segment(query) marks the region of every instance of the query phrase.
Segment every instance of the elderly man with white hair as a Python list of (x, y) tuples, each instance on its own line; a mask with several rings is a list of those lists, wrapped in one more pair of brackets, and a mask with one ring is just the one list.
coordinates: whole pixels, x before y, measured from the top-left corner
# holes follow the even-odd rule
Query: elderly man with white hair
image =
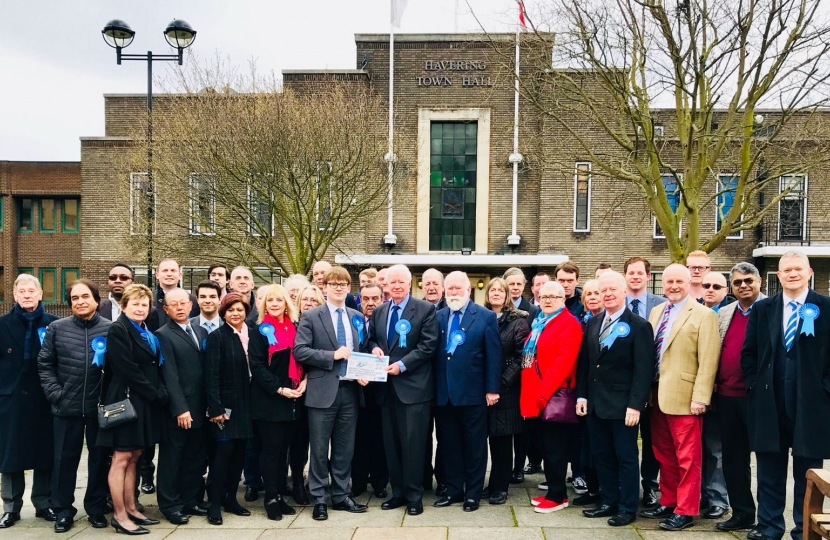
[(440, 337), (435, 355), (436, 387), (436, 424), (442, 454), (447, 486), (446, 494), (433, 503), (437, 507), (446, 507), (462, 501), (464, 511), (474, 511), (478, 509), (484, 482), (487, 459), (487, 408), (498, 401), (501, 382), (501, 345), (496, 314), (489, 310), (470, 301), (471, 287), (468, 275), (457, 270), (446, 276), (444, 284), (447, 306), (436, 313)]
[(4, 513), (0, 519), (0, 528), (12, 527), (20, 518), (25, 487), (25, 470), (34, 470), (31, 499), (36, 511), (35, 516), (54, 522), (56, 518), (51, 508), (51, 473), (53, 465), (53, 439), (50, 406), (40, 382), (37, 366), (37, 358), (46, 334), (47, 326), (59, 318), (45, 312), (42, 303), (42, 288), (36, 277), (21, 273), (13, 283), (14, 305), (8, 313), (0, 317), (0, 434), (0, 492), (2, 496)]

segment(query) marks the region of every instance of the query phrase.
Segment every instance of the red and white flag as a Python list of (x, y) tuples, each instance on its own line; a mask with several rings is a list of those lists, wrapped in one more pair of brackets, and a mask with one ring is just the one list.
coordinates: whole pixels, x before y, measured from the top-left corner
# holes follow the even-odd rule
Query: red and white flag
[(407, 4), (408, 0), (391, 0), (391, 23), (394, 27), (399, 28), (401, 27), (401, 22), (402, 16)]
[(527, 29), (526, 14), (525, 8), (523, 0), (517, 0), (518, 5), (519, 9), (519, 23), (523, 29)]

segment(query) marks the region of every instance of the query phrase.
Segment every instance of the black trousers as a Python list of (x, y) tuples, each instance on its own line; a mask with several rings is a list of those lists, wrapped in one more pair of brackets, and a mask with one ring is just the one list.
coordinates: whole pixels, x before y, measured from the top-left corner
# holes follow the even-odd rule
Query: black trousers
[(488, 483), (491, 493), (508, 492), (510, 478), (513, 468), (513, 435), (505, 435), (503, 436), (489, 436), (489, 443), (491, 467), (489, 481)]
[(420, 501), (423, 496), (423, 468), (431, 406), (430, 401), (412, 404), (405, 404), (400, 401), (391, 384), (388, 384), (385, 402), (381, 410), (383, 426), (383, 438), (393, 497), (403, 497), (412, 502)]
[(256, 421), (262, 445), (260, 460), (260, 467), (264, 484), (266, 502), (273, 499), (284, 490), (288, 469), (288, 454), (296, 427), (296, 421), (271, 422), (259, 420)]
[(751, 489), (751, 453), (749, 441), (747, 413), (747, 397), (728, 397), (716, 393), (717, 406), (720, 416), (720, 428), (721, 432), (723, 473), (725, 478), (729, 502), (734, 516), (751, 516), (754, 520), (756, 513), (756, 506)]
[(88, 417), (53, 418), (54, 452), (54, 460), (51, 489), (51, 504), (58, 518), (74, 518), (78, 511), (74, 506), (78, 469), (83, 449), (85, 435), (88, 452), (87, 464), (88, 468), (87, 485), (84, 500), (84, 509), (88, 515), (106, 513), (106, 500), (109, 493), (107, 479), (109, 464), (109, 450), (95, 445), (98, 429), (97, 416)]
[(244, 484), (248, 487), (252, 487), (258, 489), (262, 489), (264, 485), (262, 474), (260, 467), (260, 462), (262, 447), (262, 442), (258, 430), (258, 426), (255, 422), (254, 429), (254, 436), (247, 440), (243, 470), (244, 472)]
[(659, 471), (659, 463), (654, 455), (652, 443), (651, 416), (651, 408), (647, 407), (640, 415), (640, 434), (642, 445), (642, 451), (640, 467), (641, 480), (641, 484), (644, 490), (649, 489), (655, 491), (659, 489), (658, 479)]
[(390, 478), (384, 446), (384, 435), (382, 421), (381, 407), (374, 403), (367, 403), (365, 407), (361, 407), (358, 412), (351, 474), (352, 486), (353, 491), (364, 491), (370, 483), (374, 491), (379, 491), (386, 488)]
[(523, 470), (526, 460), (530, 465), (537, 466), (541, 465), (543, 457), (538, 432), (538, 425), (541, 421), (537, 418), (526, 418), (524, 424), (525, 428), (523, 433), (516, 436), (519, 441), (514, 463), (514, 470)]
[(447, 496), (479, 501), (485, 478), (487, 461), (487, 405), (477, 405), (457, 406), (448, 404), (436, 408), (436, 426), (440, 448), (443, 458), (444, 473), (446, 478)]
[(621, 511), (636, 512), (638, 507), (639, 491), (639, 472), (637, 438), (638, 426), (627, 427), (622, 419), (606, 420), (599, 418), (595, 413), (587, 416), (587, 425), (590, 437), (593, 462), (598, 477), (602, 504), (606, 504)]
[(231, 502), (235, 501), (245, 459), (245, 451), (247, 439), (216, 440), (216, 453), (211, 463), (208, 480), (210, 495), (210, 503), (212, 507), (221, 506), (227, 498)]
[(547, 500), (559, 502), (567, 498), (566, 480), (569, 446), (575, 428), (573, 424), (540, 421), (536, 425), (536, 431), (538, 435), (543, 458), (545, 476), (548, 486), (548, 490), (545, 497)]
[[(435, 435), (435, 411), (436, 407), (432, 405), (430, 413), (430, 418), (425, 445), (424, 477), (423, 482), (424, 491), (432, 489), (432, 481), (433, 475), (438, 485), (446, 485), (446, 481), (443, 469), (443, 460), (440, 447)], [(433, 464), (433, 454), (434, 456), (434, 467)]]
[[(756, 452), (758, 492), (758, 527), (761, 533), (775, 540), (779, 540), (783, 537), (785, 530), (785, 522), (784, 515), (786, 499), (789, 449), (785, 448), (783, 452)], [(803, 532), (803, 505), (806, 488), (806, 471), (811, 468), (823, 468), (823, 460), (793, 456), (793, 478), (794, 482), (793, 499), (793, 511), (792, 515), (795, 525), (791, 533), (793, 540), (801, 540)]]
[(154, 462), (156, 451), (156, 446), (154, 445), (144, 449), (138, 463), (138, 471), (141, 482), (136, 483), (139, 485), (152, 482), (154, 477), (156, 468)]
[(289, 461), (292, 478), (292, 483), (296, 486), (302, 486), (304, 483), (304, 471), (308, 462), (310, 449), (309, 440), (309, 430), (308, 419), (307, 416), (301, 418), (296, 421), (294, 436), (289, 449)]
[(208, 426), (203, 425), (198, 428), (184, 429), (168, 426), (159, 445), (157, 487), (157, 498), (160, 511), (166, 516), (197, 505), (200, 494), (208, 441)]

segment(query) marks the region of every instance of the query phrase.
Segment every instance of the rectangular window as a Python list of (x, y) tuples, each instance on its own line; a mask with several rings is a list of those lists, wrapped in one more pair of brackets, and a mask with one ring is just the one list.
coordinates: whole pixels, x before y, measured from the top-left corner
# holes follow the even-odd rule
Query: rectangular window
[(591, 163), (584, 162), (580, 163), (576, 163), (574, 178), (574, 219), (573, 232), (590, 232), (590, 206), (591, 184)]
[(315, 209), (315, 218), (318, 226), (318, 230), (323, 231), (329, 229), (331, 226), (333, 202), (332, 169), (332, 164), (329, 162), (319, 162), (316, 164), (315, 177), (315, 188), (316, 192)]
[(430, 198), (429, 249), (433, 251), (459, 251), (463, 248), (475, 249), (476, 225), (477, 149), (478, 126), (477, 122), (432, 122), (430, 128)]
[(79, 268), (63, 268), (61, 271), (61, 286), (60, 291), (67, 292), (68, 286), (80, 277)]
[[(671, 174), (663, 174), (661, 176), (668, 203), (673, 213), (676, 213), (678, 207), (679, 207), (681, 195), (677, 178)], [(665, 234), (660, 227), (655, 216), (654, 221), (654, 225), (653, 238), (665, 238)]]
[(56, 228), (56, 201), (53, 199), (40, 199), (40, 232), (55, 232)]
[(39, 268), (39, 277), (43, 292), (43, 301), (46, 305), (58, 302), (57, 295), (57, 274), (55, 268)]
[(33, 228), (34, 210), (34, 200), (29, 198), (19, 199), (18, 210), (18, 228), (19, 232), (32, 232)]
[(34, 274), (33, 267), (18, 267), (17, 271), (18, 275), (22, 274), (26, 274), (34, 276)]
[(191, 173), (189, 178), (190, 224), (189, 231), (191, 235), (210, 235), (215, 234), (215, 178)]
[(247, 189), (248, 211), (248, 225), (249, 233), (254, 236), (262, 236), (264, 232), (267, 236), (273, 234), (273, 224), (271, 210), (269, 184), (259, 179), (250, 178)]
[(781, 176), (779, 180), (779, 193), (788, 193), (779, 201), (778, 210), (778, 241), (801, 241), (805, 239), (807, 208), (807, 177), (803, 174)]
[(155, 191), (152, 188), (147, 173), (130, 173), (130, 235), (147, 235), (147, 229), (148, 217), (152, 218), (152, 234), (156, 234), (156, 227), (157, 223), (156, 214), (156, 207), (157, 199)]
[(79, 201), (76, 199), (65, 199), (63, 202), (63, 215), (62, 230), (66, 233), (71, 233), (78, 232), (79, 206)]
[[(718, 176), (716, 211), (716, 231), (720, 231), (724, 222), (728, 219), (728, 216), (734, 205), (734, 200), (739, 179), (739, 175), (729, 174), (722, 174)], [(733, 239), (743, 239), (743, 231), (731, 232), (726, 238)]]
[(651, 270), (651, 279), (648, 286), (651, 293), (659, 296), (663, 296), (662, 279), (663, 271), (657, 271)]

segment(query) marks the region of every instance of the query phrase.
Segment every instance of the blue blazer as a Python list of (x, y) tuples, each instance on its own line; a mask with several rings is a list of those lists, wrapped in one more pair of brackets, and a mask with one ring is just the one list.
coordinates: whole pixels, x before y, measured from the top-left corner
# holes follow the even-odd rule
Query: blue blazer
[(470, 302), (459, 325), (466, 336), (465, 342), (457, 347), (452, 355), (447, 354), (447, 334), (451, 310), (447, 306), (436, 313), (440, 334), (439, 345), (435, 353), (436, 399), (439, 406), (450, 404), (458, 406), (471, 405), (486, 405), (486, 393), (496, 393), (500, 392), (501, 376), (501, 344), (496, 313)]

